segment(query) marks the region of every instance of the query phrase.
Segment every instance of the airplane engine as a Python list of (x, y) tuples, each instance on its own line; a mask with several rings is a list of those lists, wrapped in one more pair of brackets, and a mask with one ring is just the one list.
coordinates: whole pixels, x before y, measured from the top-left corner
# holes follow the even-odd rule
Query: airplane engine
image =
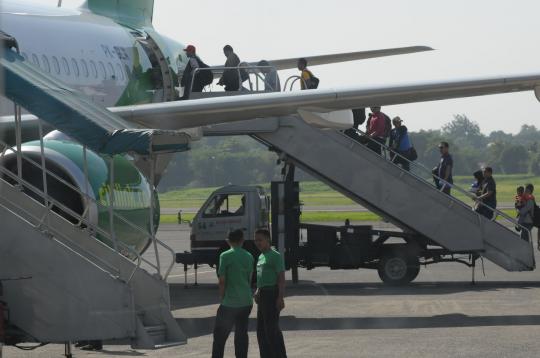
[[(50, 203), (52, 210), (74, 224), (78, 224), (83, 216), (89, 225), (96, 226), (103, 230), (107, 235), (97, 233), (97, 238), (113, 248), (110, 220), (110, 206), (112, 201), (114, 236), (118, 242), (125, 244), (118, 247), (126, 256), (135, 257), (134, 251), (140, 254), (144, 252), (150, 242), (151, 224), (150, 216), (151, 194), (150, 184), (139, 170), (123, 156), (113, 156), (114, 178), (112, 188), (110, 178), (110, 158), (103, 157), (89, 150), (86, 151), (86, 166), (84, 160), (83, 147), (58, 132), (53, 132), (44, 138), (45, 165), (47, 174), (46, 189), (48, 195), (54, 202)], [(23, 180), (22, 191), (37, 201), (44, 203), (43, 195), (44, 189), (40, 141), (35, 141), (22, 144), (22, 176)], [(16, 151), (7, 150), (2, 160), (2, 165), (16, 175), (18, 172)], [(156, 194), (154, 221), (154, 233), (159, 223), (159, 204)], [(3, 173), (3, 179), (16, 186), (17, 180), (12, 176)]]

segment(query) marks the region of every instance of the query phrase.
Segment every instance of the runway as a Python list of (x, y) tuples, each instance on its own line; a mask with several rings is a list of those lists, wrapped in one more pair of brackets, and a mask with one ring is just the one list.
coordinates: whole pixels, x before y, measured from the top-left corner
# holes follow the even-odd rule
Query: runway
[[(287, 282), (286, 308), (283, 312), (281, 323), (284, 333), (289, 357), (513, 357), (536, 357), (540, 352), (540, 274), (536, 272), (509, 273), (485, 261), (485, 278), (480, 267), (476, 268), (477, 285), (471, 285), (471, 270), (463, 265), (451, 263), (422, 267), (419, 277), (413, 284), (405, 287), (387, 287), (381, 283), (374, 270), (333, 271), (326, 269), (300, 270), (301, 282), (297, 285)], [(124, 345), (105, 344), (103, 352), (90, 352), (74, 351), (76, 357), (209, 357), (211, 352), (213, 321), (218, 304), (218, 295), (214, 269), (202, 266), (199, 271), (199, 285), (184, 287), (183, 267), (176, 264), (169, 279), (173, 314), (189, 338), (188, 345), (156, 351), (135, 351)], [(178, 251), (189, 250), (189, 228), (172, 225), (161, 228), (159, 235), (161, 239)], [(10, 348), (4, 351), (4, 357), (60, 357), (64, 346), (50, 345), (32, 352), (23, 352)], [(258, 357), (255, 327), (255, 313), (252, 311), (250, 322), (250, 357)], [(226, 357), (234, 357), (232, 334), (228, 341)], [(189, 271), (188, 279), (193, 283), (193, 271)], [(163, 253), (160, 257), (163, 263), (169, 258)]]

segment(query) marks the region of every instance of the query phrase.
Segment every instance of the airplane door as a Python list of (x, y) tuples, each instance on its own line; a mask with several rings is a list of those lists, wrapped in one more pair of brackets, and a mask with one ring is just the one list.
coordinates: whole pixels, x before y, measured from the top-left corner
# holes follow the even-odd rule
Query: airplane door
[(151, 79), (154, 89), (154, 96), (152, 102), (156, 103), (176, 100), (178, 96), (174, 87), (174, 82), (172, 72), (162, 51), (153, 39), (149, 36), (145, 37), (136, 37), (136, 39), (143, 48), (152, 66), (151, 73)]

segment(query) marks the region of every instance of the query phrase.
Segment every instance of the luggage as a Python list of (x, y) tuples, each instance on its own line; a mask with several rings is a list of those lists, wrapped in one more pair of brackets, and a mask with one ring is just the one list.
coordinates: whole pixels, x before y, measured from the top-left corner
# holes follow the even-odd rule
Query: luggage
[(416, 149), (413, 147), (411, 147), (408, 151), (406, 157), (409, 161), (414, 161), (418, 159), (418, 155)]
[(540, 207), (534, 202), (533, 220), (533, 225), (540, 228)]

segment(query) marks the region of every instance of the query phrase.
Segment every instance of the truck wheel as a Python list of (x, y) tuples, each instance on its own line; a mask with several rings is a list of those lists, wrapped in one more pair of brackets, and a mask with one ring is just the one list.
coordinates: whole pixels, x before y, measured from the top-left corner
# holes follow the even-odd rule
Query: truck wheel
[(393, 250), (384, 254), (380, 260), (378, 266), (378, 272), (379, 276), (384, 283), (390, 285), (403, 285), (411, 282), (418, 276), (420, 269), (420, 265), (418, 257), (405, 253)]

